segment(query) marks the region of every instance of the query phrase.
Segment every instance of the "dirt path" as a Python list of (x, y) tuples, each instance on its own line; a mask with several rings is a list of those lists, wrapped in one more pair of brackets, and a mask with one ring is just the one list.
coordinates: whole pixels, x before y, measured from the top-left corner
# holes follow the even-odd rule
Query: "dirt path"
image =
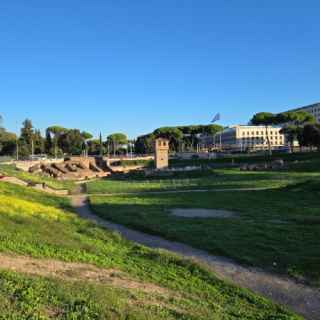
[(82, 217), (93, 221), (106, 228), (117, 231), (122, 234), (123, 237), (149, 247), (165, 249), (183, 256), (193, 258), (209, 265), (220, 278), (228, 280), (242, 287), (247, 288), (272, 300), (277, 303), (284, 305), (302, 315), (309, 320), (320, 320), (320, 290), (303, 285), (283, 276), (272, 274), (256, 268), (251, 268), (242, 266), (231, 260), (226, 258), (212, 255), (206, 252), (181, 243), (169, 241), (157, 236), (154, 236), (130, 229), (118, 224), (111, 223), (95, 215), (90, 209), (88, 205), (86, 196), (73, 196), (72, 203), (78, 214)]
[(43, 187), (43, 185), (41, 184), (30, 185), (29, 183), (25, 181), (15, 177), (11, 177), (7, 176), (9, 177), (5, 177), (0, 180), (1, 181), (9, 183), (26, 187), (29, 187), (36, 190), (45, 192), (51, 194), (62, 196), (66, 196), (69, 194), (68, 190), (56, 190), (51, 188), (47, 186)]
[(72, 281), (89, 281), (94, 283), (103, 284), (122, 289), (133, 289), (149, 293), (162, 294), (167, 295), (171, 294), (168, 290), (153, 284), (141, 282), (131, 279), (124, 273), (118, 270), (110, 269), (102, 269), (89, 264), (81, 263), (72, 263), (49, 259), (36, 259), (25, 256), (19, 256), (0, 253), (0, 270), (8, 270), (33, 275), (57, 278)]
[(27, 187), (28, 185), (28, 183), (20, 179), (14, 177), (10, 177), (6, 176), (7, 177), (3, 177), (0, 181), (6, 182), (9, 183), (18, 185)]

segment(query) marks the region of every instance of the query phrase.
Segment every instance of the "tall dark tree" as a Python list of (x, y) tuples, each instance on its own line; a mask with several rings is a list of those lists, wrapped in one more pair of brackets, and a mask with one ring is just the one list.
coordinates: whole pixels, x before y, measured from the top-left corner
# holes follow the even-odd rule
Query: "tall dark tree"
[[(87, 142), (88, 144), (88, 154), (96, 156), (101, 155), (101, 144), (100, 139), (92, 139)], [(103, 146), (102, 144), (102, 148), (105, 148)], [(103, 153), (103, 149), (102, 150)]]
[(10, 132), (4, 131), (1, 133), (0, 134), (0, 154), (3, 155), (8, 156), (12, 156), (14, 155), (16, 150), (17, 138), (16, 134)]
[(81, 134), (80, 130), (76, 129), (72, 129), (70, 130), (69, 130), (65, 133), (59, 136), (58, 144), (61, 148), (64, 153), (71, 155), (79, 155), (83, 152), (84, 144), (85, 140)]
[(100, 131), (99, 142), (99, 152), (100, 156), (103, 156), (104, 152), (103, 141), (102, 137), (102, 133)]
[(290, 151), (291, 152), (293, 151), (294, 143), (298, 138), (299, 132), (300, 131), (298, 126), (290, 124), (289, 124), (285, 126), (280, 130), (280, 133), (284, 134), (289, 145)]
[(32, 121), (28, 119), (26, 119), (23, 123), (19, 140), (19, 153), (22, 158), (26, 158), (31, 155), (31, 153), (37, 154), (44, 153), (45, 150), (44, 145), (44, 140), (39, 130), (35, 130), (33, 126)]
[(45, 143), (45, 151), (47, 154), (54, 155), (53, 144), (52, 137), (50, 132), (47, 128), (46, 132)]
[(153, 135), (157, 138), (159, 137), (168, 139), (170, 144), (170, 149), (175, 151), (179, 151), (179, 145), (180, 147), (182, 141), (183, 135), (182, 131), (179, 128), (175, 127), (163, 127), (154, 131)]
[(261, 112), (256, 114), (255, 114), (251, 120), (251, 123), (254, 125), (261, 125), (265, 126), (265, 128), (267, 143), (268, 147), (269, 155), (272, 155), (272, 151), (269, 133), (269, 127), (273, 125), (278, 123), (278, 120), (276, 115), (272, 113), (265, 112)]
[(0, 114), (0, 155), (12, 156), (15, 152), (16, 148), (16, 142), (17, 138), (16, 134), (9, 132), (7, 132), (5, 128), (3, 126), (3, 119)]
[(20, 158), (24, 159), (28, 158), (31, 155), (34, 135), (34, 130), (31, 119), (27, 119), (23, 122), (22, 126), (19, 141), (19, 154)]
[(314, 147), (318, 148), (320, 151), (320, 125), (318, 124), (308, 124), (304, 126), (302, 133), (302, 141), (303, 145), (307, 146)]
[(26, 144), (31, 145), (32, 140), (34, 135), (34, 129), (32, 123), (32, 121), (28, 119), (27, 119), (23, 122), (22, 126), (23, 125), (21, 129), (20, 139), (24, 141), (25, 141)]
[(45, 140), (42, 136), (40, 130), (35, 130), (34, 137), (33, 135), (34, 152), (36, 154), (43, 154), (45, 151)]
[(154, 152), (154, 144), (155, 136), (152, 134), (148, 134), (146, 135), (140, 136), (135, 140), (135, 144), (134, 148), (136, 153), (141, 155), (145, 154), (149, 154)]

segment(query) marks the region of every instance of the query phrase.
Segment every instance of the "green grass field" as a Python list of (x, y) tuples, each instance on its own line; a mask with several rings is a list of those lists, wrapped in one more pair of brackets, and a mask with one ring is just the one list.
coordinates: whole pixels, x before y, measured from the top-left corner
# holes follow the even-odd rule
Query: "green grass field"
[[(293, 276), (306, 278), (312, 284), (320, 286), (320, 240), (319, 236), (320, 230), (320, 183), (310, 182), (303, 184), (299, 184), (288, 190), (284, 189), (264, 191), (213, 193), (215, 192), (167, 194), (128, 196), (91, 196), (90, 200), (93, 209), (101, 216), (116, 222), (136, 228), (152, 234), (158, 234), (166, 238), (186, 243), (219, 255), (230, 257), (243, 263), (268, 269)], [(168, 210), (173, 208), (205, 208), (226, 209), (237, 213), (237, 217), (228, 219), (200, 218), (182, 218), (171, 215)]]
[(159, 178), (155, 177), (143, 177), (142, 174), (130, 174), (126, 176), (122, 176), (93, 181), (86, 184), (88, 193), (92, 194), (97, 193), (112, 193), (143, 192), (154, 191), (177, 190), (208, 189), (246, 188), (281, 188), (293, 184), (307, 181), (307, 180), (320, 178), (320, 171), (316, 172), (314, 170), (304, 171), (299, 164), (300, 170), (294, 171), (294, 168), (290, 167), (285, 171), (253, 172), (240, 171), (239, 169), (210, 169), (203, 171), (199, 171), (183, 173), (176, 173), (174, 177), (163, 177)]
[(79, 262), (92, 264), (102, 268), (111, 268), (121, 272), (131, 279), (145, 283), (151, 283), (174, 293), (173, 296), (147, 294), (133, 290), (116, 288), (101, 284), (89, 284), (83, 281), (73, 282), (0, 271), (0, 319), (180, 319), (300, 319), (299, 317), (246, 290), (240, 289), (219, 280), (212, 273), (190, 261), (156, 250), (152, 250), (124, 240), (118, 234), (104, 230), (95, 225), (81, 219), (74, 215), (68, 199), (45, 194), (25, 188), (0, 182), (0, 252), (21, 255), (26, 255), (38, 258), (47, 258), (70, 262)]
[(0, 164), (0, 173), (4, 174), (5, 175), (15, 177), (27, 182), (34, 183), (42, 183), (44, 182), (50, 187), (57, 190), (69, 190), (71, 191), (75, 186), (75, 184), (71, 181), (60, 181), (53, 178), (47, 177), (40, 175), (36, 174), (32, 174), (21, 170), (16, 169), (14, 165), (6, 165)]
[[(217, 189), (234, 188), (279, 188), (298, 183), (302, 183), (311, 179), (320, 179), (320, 153), (299, 153), (297, 154), (277, 154), (273, 155), (272, 160), (283, 158), (286, 162), (286, 166), (283, 170), (260, 172), (244, 172), (239, 170), (239, 168), (217, 168), (213, 169), (207, 168), (202, 170), (187, 172), (175, 172), (172, 176), (154, 177), (147, 177), (141, 172), (127, 174), (90, 182), (86, 184), (88, 193), (92, 194), (97, 193), (117, 193), (158, 191), (167, 190)], [(207, 167), (214, 164), (226, 165), (231, 163), (232, 158), (221, 158), (223, 159), (205, 160), (198, 159), (190, 160), (171, 160), (171, 166), (203, 166)], [(264, 155), (258, 156), (239, 156), (233, 159), (237, 163), (259, 163), (267, 161)]]
[(211, 165), (222, 165), (224, 164), (229, 165), (232, 163), (238, 164), (249, 163), (261, 163), (266, 161), (273, 161), (279, 159), (281, 159), (287, 162), (293, 162), (297, 161), (304, 162), (311, 162), (315, 161), (319, 162), (320, 157), (320, 153), (316, 152), (296, 153), (280, 153), (274, 152), (272, 156), (264, 154), (235, 154), (225, 155), (224, 157), (213, 159), (190, 159), (186, 160), (176, 159), (170, 159), (170, 167), (192, 166)]

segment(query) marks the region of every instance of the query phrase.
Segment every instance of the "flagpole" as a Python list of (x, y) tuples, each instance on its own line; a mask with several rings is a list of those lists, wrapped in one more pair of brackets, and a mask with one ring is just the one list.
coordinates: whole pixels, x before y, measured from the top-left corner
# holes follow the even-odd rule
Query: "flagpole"
[[(220, 113), (217, 113), (214, 117), (212, 121), (211, 122), (211, 123), (215, 123), (215, 122), (220, 120), (221, 118), (221, 117)], [(222, 148), (222, 140), (221, 133), (223, 132), (220, 132), (220, 152)], [(212, 147), (216, 146), (215, 145), (215, 134), (213, 134)]]

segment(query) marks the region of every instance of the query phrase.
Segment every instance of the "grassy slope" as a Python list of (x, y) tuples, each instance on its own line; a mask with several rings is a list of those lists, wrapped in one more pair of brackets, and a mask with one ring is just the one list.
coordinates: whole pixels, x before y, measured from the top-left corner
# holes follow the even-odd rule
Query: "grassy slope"
[[(272, 269), (277, 272), (282, 272), (295, 276), (303, 276), (316, 285), (320, 286), (320, 241), (319, 237), (320, 227), (320, 180), (317, 173), (306, 174), (301, 172), (302, 178), (292, 178), (293, 181), (303, 181), (284, 189), (277, 189), (266, 191), (242, 192), (167, 194), (162, 195), (116, 196), (91, 196), (91, 203), (94, 210), (102, 216), (117, 222), (124, 224), (152, 233), (159, 234), (170, 239), (181, 241), (217, 254), (231, 257), (237, 260), (248, 264)], [(226, 209), (238, 212), (240, 218), (232, 219), (185, 219), (171, 216), (167, 211), (171, 208), (209, 208)], [(291, 175), (299, 177), (299, 172)]]
[(101, 267), (114, 268), (127, 273), (130, 277), (157, 284), (170, 289), (181, 295), (182, 299), (169, 301), (173, 308), (169, 308), (164, 305), (155, 306), (143, 302), (151, 298), (136, 293), (95, 285), (64, 283), (60, 281), (35, 277), (28, 277), (14, 273), (0, 272), (0, 319), (45, 319), (49, 318), (60, 319), (222, 319), (299, 319), (271, 303), (244, 290), (236, 288), (216, 279), (213, 274), (188, 261), (125, 241), (119, 235), (103, 230), (92, 224), (76, 217), (72, 212), (66, 199), (47, 195), (21, 187), (0, 182), (0, 251), (30, 255), (36, 257), (46, 257), (69, 261), (91, 263)]
[(2, 173), (5, 175), (15, 177), (27, 182), (36, 183), (42, 183), (44, 182), (50, 187), (57, 190), (67, 189), (68, 190), (72, 190), (74, 187), (74, 183), (71, 181), (61, 181), (48, 177), (42, 176), (38, 174), (31, 174), (27, 172), (20, 170), (16, 169), (13, 165), (1, 165), (0, 163), (0, 173)]
[(99, 286), (81, 282), (65, 282), (37, 277), (29, 277), (19, 274), (11, 272), (0, 272), (0, 319), (8, 320), (35, 319), (73, 319), (146, 319), (176, 319), (175, 311), (158, 308), (142, 304), (149, 298), (141, 294), (137, 294), (124, 290), (117, 289), (104, 286)]
[(146, 167), (153, 167), (154, 165), (154, 161), (152, 160), (144, 160), (140, 159), (142, 160), (120, 160), (118, 163), (118, 165), (125, 167), (136, 166), (142, 165)]

